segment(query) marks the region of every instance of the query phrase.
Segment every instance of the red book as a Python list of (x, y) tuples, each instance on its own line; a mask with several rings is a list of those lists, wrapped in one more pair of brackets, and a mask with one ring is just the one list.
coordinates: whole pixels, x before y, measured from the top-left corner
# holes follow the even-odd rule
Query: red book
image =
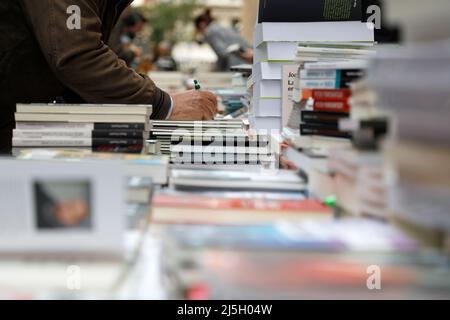
[(331, 220), (333, 217), (332, 210), (319, 201), (310, 199), (304, 200), (280, 200), (233, 198), (227, 198), (210, 196), (174, 195), (156, 195), (153, 201), (152, 222), (158, 224), (190, 224), (237, 225), (244, 225), (267, 224), (279, 220), (287, 221), (296, 223), (311, 219), (318, 220)]
[(327, 213), (329, 212), (329, 208), (319, 201), (310, 199), (302, 200), (280, 200), (250, 199), (228, 198), (202, 196), (187, 196), (159, 195), (154, 197), (153, 204), (156, 207), (169, 207), (176, 208), (176, 207), (184, 209), (189, 208), (201, 209), (224, 210), (237, 210), (260, 211), (269, 211), (273, 212), (282, 211), (294, 211), (298, 213), (305, 212), (314, 212)]
[(347, 102), (349, 98), (351, 95), (351, 91), (348, 89), (316, 89), (312, 91), (312, 98), (315, 100), (321, 101), (340, 102)]
[(338, 112), (342, 112), (349, 113), (351, 108), (350, 107), (348, 103), (343, 101), (324, 101), (316, 100), (315, 99), (313, 109), (314, 107), (314, 111)]

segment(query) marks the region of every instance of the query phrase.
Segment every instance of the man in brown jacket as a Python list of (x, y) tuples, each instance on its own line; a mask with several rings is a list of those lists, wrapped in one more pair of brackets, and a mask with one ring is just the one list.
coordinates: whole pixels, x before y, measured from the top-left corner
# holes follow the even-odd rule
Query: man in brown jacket
[[(154, 119), (190, 120), (207, 120), (213, 117), (217, 109), (217, 99), (212, 93), (197, 91), (171, 96), (157, 87), (147, 76), (140, 75), (127, 67), (124, 62), (117, 57), (106, 44), (117, 21), (124, 9), (129, 6), (132, 0), (0, 0), (0, 151), (8, 151), (11, 147), (11, 137), (14, 126), (15, 103), (49, 103), (57, 99), (66, 103), (139, 104), (152, 104), (154, 108)], [(78, 27), (72, 20), (78, 13), (81, 23)]]

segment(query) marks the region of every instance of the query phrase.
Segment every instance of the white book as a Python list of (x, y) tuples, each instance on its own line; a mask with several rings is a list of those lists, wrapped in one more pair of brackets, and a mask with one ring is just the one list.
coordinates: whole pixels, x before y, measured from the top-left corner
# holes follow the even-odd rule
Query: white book
[(250, 119), (251, 129), (256, 130), (281, 130), (281, 117), (254, 117)]
[(253, 96), (255, 97), (264, 98), (280, 98), (282, 94), (282, 89), (281, 91), (282, 84), (281, 80), (261, 80), (257, 82), (256, 82), (254, 86)]
[(84, 123), (82, 122), (91, 123), (145, 123), (151, 121), (147, 115), (117, 115), (89, 114), (57, 114), (49, 113), (51, 114), (40, 113), (16, 113), (15, 116), (16, 122), (69, 122)]
[(24, 149), (19, 152), (17, 157), (24, 160), (45, 161), (64, 161), (75, 162), (112, 161), (122, 163), (125, 167), (127, 177), (134, 177), (151, 178), (154, 184), (163, 185), (167, 184), (169, 172), (169, 157), (158, 155), (125, 154), (107, 153), (96, 153), (88, 150), (72, 149)]
[(258, 47), (265, 42), (300, 42), (298, 41), (337, 42), (374, 42), (374, 30), (369, 28), (366, 23), (357, 22), (320, 22), (298, 23), (263, 23), (257, 24), (254, 35), (255, 46)]
[(54, 130), (54, 131), (30, 130), (19, 130), (15, 129), (13, 132), (13, 138), (30, 139), (60, 139), (64, 138), (77, 139), (92, 139), (92, 131), (74, 130), (58, 131)]
[(293, 61), (296, 56), (296, 50), (298, 45), (297, 42), (264, 42), (254, 50), (255, 58), (254, 56), (255, 61)]
[(349, 42), (329, 41), (325, 42), (313, 41), (299, 41), (298, 44), (300, 46), (322, 47), (333, 48), (338, 48), (351, 49), (349, 48), (357, 49), (361, 49), (368, 50), (372, 48), (373, 48), (376, 43), (374, 42), (363, 42), (353, 41)]
[(23, 131), (47, 131), (45, 132), (54, 131), (88, 131), (90, 132), (96, 130), (136, 130), (149, 131), (151, 127), (151, 123), (148, 122), (144, 123), (109, 123), (105, 124), (99, 123), (95, 123), (59, 122), (36, 122), (16, 122), (16, 130)]
[(338, 61), (316, 62), (311, 62), (305, 63), (304, 68), (304, 69), (309, 70), (316, 70), (339, 69), (367, 69), (369, 64), (368, 60), (351, 60), (349, 61)]
[(300, 56), (304, 54), (323, 55), (332, 55), (339, 56), (352, 55), (371, 56), (375, 55), (377, 51), (371, 50), (353, 49), (337, 48), (315, 47), (311, 47), (299, 46), (296, 50), (296, 54)]
[(321, 70), (322, 69), (314, 70), (308, 70), (304, 69), (306, 70), (300, 70), (300, 79), (306, 80), (307, 79), (311, 80), (312, 79), (336, 79), (336, 78), (338, 74), (337, 70), (333, 69), (329, 69)]
[(253, 101), (254, 115), (260, 117), (281, 117), (282, 109), (282, 99), (280, 98), (255, 98)]
[(288, 62), (259, 62), (253, 65), (253, 74), (255, 81), (266, 80), (281, 80), (282, 78), (282, 68), (284, 65), (291, 64), (295, 64), (294, 62), (290, 63)]
[(152, 105), (109, 105), (87, 104), (17, 104), (15, 112), (20, 113), (59, 114), (100, 114), (135, 115), (144, 115), (151, 116), (152, 112)]
[(279, 170), (273, 173), (264, 174), (252, 172), (215, 171), (187, 170), (174, 170), (170, 178), (171, 184), (178, 188), (197, 188), (220, 189), (226, 189), (228, 188), (240, 190), (261, 190), (284, 191), (296, 191), (301, 192), (305, 190), (305, 181), (294, 172), (285, 170)]
[(282, 123), (283, 127), (287, 127), (289, 123), (289, 120), (293, 111), (294, 105), (294, 97), (295, 87), (298, 82), (298, 75), (299, 65), (285, 65), (282, 70), (283, 74), (282, 87), (282, 105), (281, 109)]
[(177, 145), (171, 147), (171, 154), (181, 154), (185, 155), (190, 153), (209, 154), (260, 154), (266, 155), (270, 153), (270, 150), (268, 146), (264, 147), (239, 147), (231, 146), (227, 147), (219, 146), (195, 146)]
[(52, 139), (39, 139), (25, 138), (13, 137), (13, 142), (12, 140), (13, 147), (17, 148), (32, 147), (92, 147), (92, 138), (84, 138)]
[(46, 131), (42, 130), (19, 130), (15, 129), (13, 132), (13, 138), (36, 139), (88, 139), (97, 138), (120, 139), (149, 139), (149, 132), (145, 132), (141, 131), (137, 132), (131, 135), (126, 132), (110, 130), (104, 130), (106, 134), (95, 134), (95, 131), (83, 130), (64, 130), (66, 131), (58, 130), (50, 130)]
[[(125, 168), (119, 163), (112, 161), (82, 162), (51, 161), (1, 160), (2, 173), (0, 177), (0, 196), (3, 209), (0, 212), (0, 255), (22, 255), (31, 254), (35, 256), (83, 257), (88, 256), (98, 258), (102, 257), (123, 258), (125, 222), (125, 196), (124, 192)], [(61, 212), (70, 209), (80, 213), (77, 217), (70, 220), (65, 219)]]
[(300, 80), (300, 88), (305, 89), (336, 89), (340, 87), (340, 83), (335, 79), (323, 79), (319, 80)]

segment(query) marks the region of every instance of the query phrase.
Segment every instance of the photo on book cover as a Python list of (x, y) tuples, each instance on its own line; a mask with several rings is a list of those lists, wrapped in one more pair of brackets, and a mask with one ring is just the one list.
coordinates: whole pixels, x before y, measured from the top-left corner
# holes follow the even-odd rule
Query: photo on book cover
[(33, 189), (35, 209), (36, 228), (40, 231), (58, 230), (62, 231), (75, 230), (92, 230), (92, 223), (91, 187), (89, 181), (64, 180), (56, 181), (38, 180), (34, 182)]

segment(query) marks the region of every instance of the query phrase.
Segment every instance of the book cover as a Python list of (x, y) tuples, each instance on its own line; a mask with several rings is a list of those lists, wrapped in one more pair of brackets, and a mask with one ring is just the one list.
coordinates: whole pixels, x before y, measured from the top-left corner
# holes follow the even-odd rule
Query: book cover
[(329, 125), (309, 124), (300, 124), (300, 134), (306, 136), (310, 136), (312, 135), (329, 137), (346, 138), (351, 138), (351, 134), (347, 132), (344, 132), (340, 131), (338, 126)]
[(62, 131), (71, 130), (84, 131), (107, 130), (127, 130), (144, 131), (148, 131), (149, 127), (148, 123), (87, 123), (65, 122), (36, 122), (18, 121), (16, 124), (16, 130), (31, 130), (54, 131), (60, 130)]
[(149, 139), (149, 132), (142, 131), (136, 130), (95, 130), (91, 131), (87, 130), (41, 130), (14, 130), (13, 135), (15, 138), (36, 139), (50, 140), (51, 139), (81, 139), (79, 138), (88, 139), (106, 138), (117, 139), (117, 138), (124, 139)]
[(362, 21), (362, 11), (361, 0), (279, 0), (260, 0), (258, 23), (269, 22), (318, 22), (341, 21)]
[(312, 91), (312, 98), (315, 100), (320, 101), (341, 102), (347, 102), (349, 98), (351, 95), (351, 91), (348, 89), (316, 89)]
[(349, 117), (349, 114), (344, 112), (334, 112), (312, 111), (302, 111), (301, 116), (301, 120), (303, 123), (310, 124), (330, 124), (338, 126), (340, 119), (344, 119)]
[(324, 101), (316, 100), (315, 99), (313, 109), (316, 111), (339, 112), (344, 113), (349, 113), (351, 109), (347, 102), (337, 101)]
[(140, 145), (141, 147), (144, 143), (144, 139), (120, 139), (98, 138), (87, 138), (69, 139), (71, 138), (63, 139), (53, 139), (51, 138), (45, 139), (17, 138), (13, 138), (13, 146), (16, 147), (95, 147), (100, 146), (111, 145), (118, 146), (116, 145), (127, 146)]
[(226, 198), (203, 196), (198, 196), (162, 195), (158, 195), (154, 198), (153, 203), (154, 207), (177, 208), (187, 208), (215, 210), (229, 210), (250, 211), (287, 212), (295, 212), (300, 215), (302, 212), (309, 213), (314, 212), (318, 214), (330, 215), (330, 209), (318, 200), (279, 200)]

